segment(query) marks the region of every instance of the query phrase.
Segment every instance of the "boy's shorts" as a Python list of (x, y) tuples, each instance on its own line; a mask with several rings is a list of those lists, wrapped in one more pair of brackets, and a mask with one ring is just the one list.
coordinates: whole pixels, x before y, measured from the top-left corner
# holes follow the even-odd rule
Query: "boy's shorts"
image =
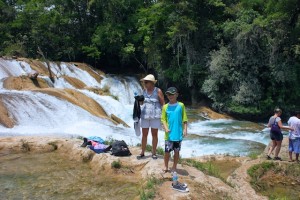
[(141, 119), (141, 128), (149, 128), (160, 129), (161, 127), (161, 119)]
[(181, 148), (181, 141), (165, 141), (165, 152), (170, 152), (174, 150), (174, 151), (179, 152)]
[(295, 138), (297, 139), (289, 139), (289, 152), (293, 152), (298, 154), (299, 152), (300, 154), (300, 138)]

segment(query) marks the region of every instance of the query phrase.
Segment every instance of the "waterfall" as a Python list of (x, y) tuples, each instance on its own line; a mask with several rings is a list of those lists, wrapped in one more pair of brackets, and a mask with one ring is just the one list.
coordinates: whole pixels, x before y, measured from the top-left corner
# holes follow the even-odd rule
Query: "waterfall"
[[(43, 93), (33, 90), (8, 90), (3, 88), (3, 83), (5, 78), (26, 75), (35, 69), (25, 61), (11, 60), (0, 58), (0, 97), (4, 105), (8, 111), (9, 117), (13, 118), (16, 125), (12, 128), (6, 128), (0, 124), (0, 135), (20, 135), (43, 134), (50, 134), (55, 135), (60, 134), (69, 135), (67, 134), (85, 136), (96, 135), (104, 138), (111, 137), (118, 139), (127, 139), (127, 141), (137, 143), (140, 139), (135, 136), (133, 128), (126, 128), (122, 125), (117, 126), (107, 119), (95, 116), (84, 109), (68, 101), (55, 96)], [(50, 68), (55, 76), (54, 83), (44, 73), (38, 76), (45, 80), (49, 87), (54, 90), (71, 89), (75, 90), (83, 94), (92, 99), (102, 106), (108, 116), (114, 114), (130, 125), (133, 125), (132, 113), (134, 98), (134, 92), (142, 93), (142, 89), (136, 78), (126, 76), (102, 75), (90, 69), (103, 80), (99, 83), (89, 72), (82, 69), (71, 63), (60, 63), (50, 62)], [(85, 84), (87, 88), (96, 88), (108, 91), (112, 96), (99, 95), (87, 89), (77, 89), (64, 78), (66, 76), (76, 78)], [(40, 62), (40, 64), (46, 67), (46, 63)]]
[(12, 60), (8, 60), (1, 58), (0, 59), (0, 79), (2, 79), (11, 76), (21, 76), (21, 75), (29, 73), (32, 69), (31, 69), (29, 64), (25, 62), (21, 61)]

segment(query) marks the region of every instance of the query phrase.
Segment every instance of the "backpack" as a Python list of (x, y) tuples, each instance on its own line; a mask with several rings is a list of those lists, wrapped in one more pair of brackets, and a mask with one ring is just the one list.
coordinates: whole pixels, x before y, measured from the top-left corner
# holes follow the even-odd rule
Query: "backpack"
[(112, 143), (112, 150), (111, 148), (112, 153), (110, 154), (117, 156), (130, 156), (131, 154), (131, 152), (130, 152), (128, 147), (126, 143), (122, 140), (123, 141), (116, 141)]

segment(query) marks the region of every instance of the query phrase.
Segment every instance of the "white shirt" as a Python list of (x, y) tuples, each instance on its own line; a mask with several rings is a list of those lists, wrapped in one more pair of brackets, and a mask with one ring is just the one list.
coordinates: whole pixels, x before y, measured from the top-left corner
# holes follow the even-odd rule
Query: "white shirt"
[(300, 119), (296, 118), (298, 117), (292, 116), (294, 117), (290, 117), (288, 121), (288, 124), (289, 126), (294, 128), (294, 131), (291, 131), (290, 129), (289, 134), (289, 138), (291, 139), (300, 138)]

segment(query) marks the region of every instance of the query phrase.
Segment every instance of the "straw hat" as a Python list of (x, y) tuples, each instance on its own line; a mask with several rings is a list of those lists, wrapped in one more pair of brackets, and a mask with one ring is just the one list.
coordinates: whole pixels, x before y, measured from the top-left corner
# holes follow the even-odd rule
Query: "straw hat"
[(154, 85), (157, 81), (157, 79), (156, 81), (154, 75), (150, 74), (147, 75), (147, 76), (139, 80), (142, 81), (150, 81), (154, 83)]

